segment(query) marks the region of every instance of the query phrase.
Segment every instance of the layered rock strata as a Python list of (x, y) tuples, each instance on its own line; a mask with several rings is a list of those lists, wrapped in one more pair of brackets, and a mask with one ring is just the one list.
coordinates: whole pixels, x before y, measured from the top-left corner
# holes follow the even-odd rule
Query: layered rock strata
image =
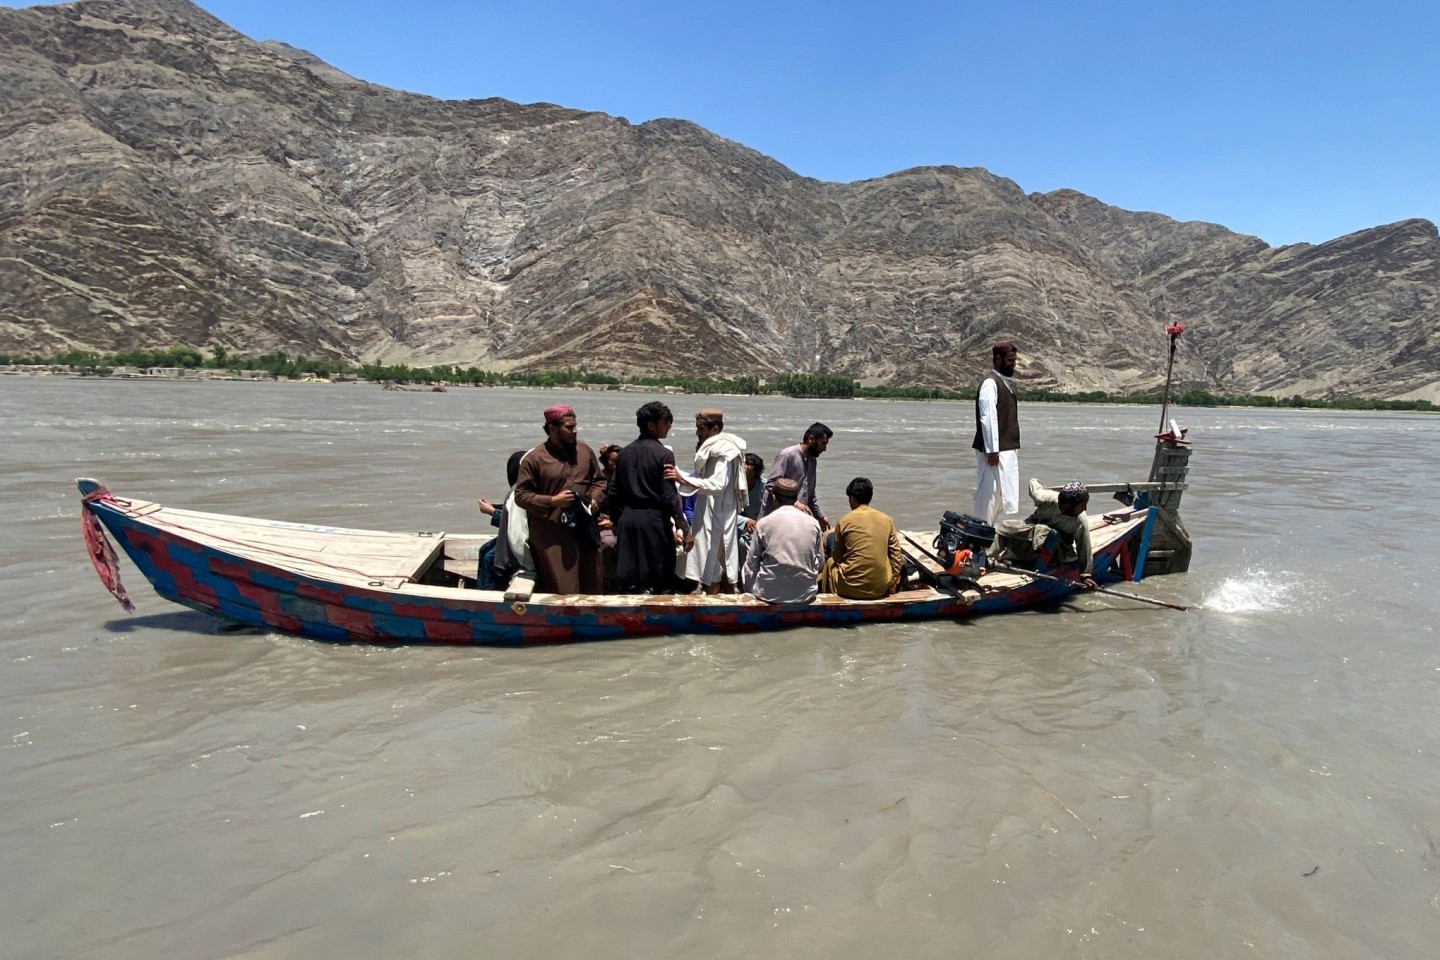
[(1216, 226), (1121, 210), (1069, 190), (1036, 195), (982, 169), (921, 168), (847, 185), (804, 179), (763, 155), (679, 120), (632, 124), (608, 115), (497, 100), (449, 102), (366, 84), (284, 44), (253, 42), (184, 0), (95, 1), (0, 12), (0, 352), (50, 352), (78, 345), (104, 350), (184, 344), (249, 353), (278, 349), (359, 360), (713, 375), (819, 370), (882, 383), (968, 386), (988, 360), (987, 343), (1001, 336), (1019, 341), (1026, 384), (1072, 390), (1136, 391), (1163, 379), (1164, 324), (1178, 320), (1190, 327), (1178, 357), (1182, 381), (1217, 391), (1440, 398), (1440, 245), (1434, 224), (1414, 219), (1318, 244), (1276, 248)]

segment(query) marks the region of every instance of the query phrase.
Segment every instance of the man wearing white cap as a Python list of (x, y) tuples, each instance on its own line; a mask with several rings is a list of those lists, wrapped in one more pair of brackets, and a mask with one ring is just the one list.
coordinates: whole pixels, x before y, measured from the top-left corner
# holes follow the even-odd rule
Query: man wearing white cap
[(666, 478), (677, 482), (681, 496), (696, 496), (693, 520), (694, 548), (683, 556), (683, 578), (701, 583), (705, 593), (734, 592), (739, 581), (739, 553), (737, 517), (748, 503), (748, 488), (742, 464), (746, 448), (744, 439), (724, 430), (724, 413), (718, 409), (703, 409), (696, 416), (697, 445), (693, 473), (683, 473), (673, 466), (667, 466)]

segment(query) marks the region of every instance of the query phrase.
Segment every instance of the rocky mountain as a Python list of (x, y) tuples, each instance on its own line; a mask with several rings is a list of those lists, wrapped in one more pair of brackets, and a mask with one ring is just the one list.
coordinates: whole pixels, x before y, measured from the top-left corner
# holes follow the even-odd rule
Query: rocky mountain
[(1120, 210), (1069, 190), (1036, 195), (982, 169), (920, 168), (852, 184), (818, 182), (683, 120), (645, 122), (508, 100), (444, 101), (364, 83), (280, 42), (253, 42), (185, 0), (90, 0), (0, 13), (0, 352), (50, 352), (77, 345), (105, 350), (185, 344), (251, 354), (276, 348), (355, 359), (518, 368), (714, 374), (826, 371), (874, 382), (969, 385), (988, 360), (987, 343), (1002, 336), (1019, 341), (1026, 383), (1068, 389), (1140, 390), (1162, 380), (1166, 321), (1188, 324), (1178, 360), (1185, 380), (1223, 391), (1440, 397), (1440, 244), (1434, 224), (1414, 219), (1318, 244), (1274, 248), (1221, 227)]

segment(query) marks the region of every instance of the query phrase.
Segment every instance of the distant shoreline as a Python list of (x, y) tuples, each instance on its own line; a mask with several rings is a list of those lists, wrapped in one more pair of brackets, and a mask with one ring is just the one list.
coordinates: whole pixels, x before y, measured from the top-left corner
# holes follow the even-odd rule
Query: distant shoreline
[[(333, 385), (366, 385), (396, 392), (441, 393), (463, 388), (498, 388), (613, 392), (658, 395), (749, 396), (777, 396), (798, 399), (838, 399), (851, 400), (973, 402), (973, 393), (931, 390), (924, 388), (866, 388), (855, 385), (852, 395), (819, 395), (770, 389), (744, 391), (703, 389), (703, 385), (723, 386), (727, 382), (671, 383), (638, 383), (550, 380), (538, 383), (494, 381), (458, 382), (442, 379), (415, 382), (373, 379), (352, 374), (289, 376), (260, 369), (244, 370), (190, 367), (105, 370), (61, 364), (11, 364), (0, 364), (0, 376), (30, 379), (60, 379), (101, 382), (199, 383), (203, 382), (310, 383)], [(1417, 401), (1354, 397), (1329, 400), (1261, 395), (1232, 397), (1194, 390), (1172, 391), (1170, 406), (1177, 408), (1294, 409), (1378, 412), (1440, 413), (1440, 407), (1422, 399)], [(1163, 399), (1157, 395), (1117, 396), (1094, 392), (1076, 394), (1021, 390), (1020, 401), (1031, 403), (1084, 404), (1100, 406), (1159, 406)], [(820, 375), (829, 381), (842, 379)], [(789, 375), (796, 380), (806, 375)]]

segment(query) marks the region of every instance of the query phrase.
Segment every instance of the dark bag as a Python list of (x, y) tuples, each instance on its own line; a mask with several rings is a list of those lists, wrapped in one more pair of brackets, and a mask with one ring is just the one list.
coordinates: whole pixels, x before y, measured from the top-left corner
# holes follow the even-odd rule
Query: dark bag
[(598, 549), (601, 541), (598, 519), (591, 511), (589, 501), (578, 493), (576, 502), (562, 511), (558, 519), (561, 526), (573, 531), (580, 546), (585, 549)]

